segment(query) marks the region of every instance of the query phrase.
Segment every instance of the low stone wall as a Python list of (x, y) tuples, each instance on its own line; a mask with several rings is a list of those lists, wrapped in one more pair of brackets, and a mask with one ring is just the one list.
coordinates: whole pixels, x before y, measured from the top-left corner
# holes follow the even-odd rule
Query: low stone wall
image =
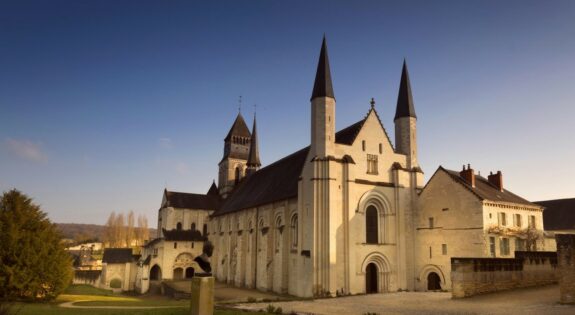
[(451, 258), (452, 298), (459, 298), (471, 296), (479, 294), (526, 287), (545, 285), (558, 282), (557, 259), (557, 252), (515, 252), (515, 258)]
[(101, 270), (74, 270), (74, 275), (72, 283), (75, 284), (86, 284), (96, 286), (100, 283)]
[(560, 287), (560, 302), (563, 303), (575, 304), (575, 234), (556, 234), (558, 262), (559, 283)]

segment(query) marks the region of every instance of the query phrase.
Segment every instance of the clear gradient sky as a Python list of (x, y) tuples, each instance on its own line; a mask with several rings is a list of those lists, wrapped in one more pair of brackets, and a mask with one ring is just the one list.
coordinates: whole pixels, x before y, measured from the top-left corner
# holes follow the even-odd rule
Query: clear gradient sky
[(104, 223), (111, 211), (135, 211), (155, 222), (164, 187), (178, 191), (205, 193), (217, 175), (217, 165), (223, 154), (223, 140), (238, 111), (238, 95), (243, 95), (242, 113), (251, 127), (254, 103), (257, 107), (261, 161), (265, 165), (309, 144), (310, 122), (309, 102), (322, 36), (326, 33), (336, 100), (336, 124), (338, 130), (363, 118), (372, 98), (387, 130), (393, 140), (393, 119), (403, 58), (407, 58), (418, 120), (419, 159), (428, 180), (439, 165), (458, 170), (467, 162), (484, 175), (496, 170), (503, 170), (505, 187), (530, 200), (575, 197), (575, 1), (228, 1), (4, 1), (0, 2), (0, 191), (16, 188), (33, 197), (55, 222)]

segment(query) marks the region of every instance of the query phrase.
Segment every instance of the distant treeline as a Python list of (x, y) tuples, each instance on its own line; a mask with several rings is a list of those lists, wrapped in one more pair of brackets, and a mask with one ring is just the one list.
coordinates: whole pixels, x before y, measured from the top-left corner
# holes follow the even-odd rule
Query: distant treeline
[[(107, 240), (107, 232), (109, 231), (109, 227), (104, 225), (88, 224), (64, 223), (56, 223), (58, 230), (62, 233), (64, 238), (68, 239), (73, 240), (73, 243), (77, 244), (94, 241), (103, 242)], [(148, 228), (149, 234), (152, 238), (157, 234), (156, 229), (152, 228)]]

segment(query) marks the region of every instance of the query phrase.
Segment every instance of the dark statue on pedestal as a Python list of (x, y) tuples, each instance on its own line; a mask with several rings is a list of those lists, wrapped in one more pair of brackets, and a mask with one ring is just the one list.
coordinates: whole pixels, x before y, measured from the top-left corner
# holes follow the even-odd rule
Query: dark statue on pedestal
[(213, 253), (214, 248), (213, 244), (209, 241), (205, 241), (203, 247), (202, 254), (194, 259), (194, 261), (198, 263), (199, 267), (201, 268), (203, 272), (199, 272), (194, 274), (194, 276), (199, 277), (205, 277), (212, 276), (211, 271), (212, 270), (209, 257), (211, 257)]

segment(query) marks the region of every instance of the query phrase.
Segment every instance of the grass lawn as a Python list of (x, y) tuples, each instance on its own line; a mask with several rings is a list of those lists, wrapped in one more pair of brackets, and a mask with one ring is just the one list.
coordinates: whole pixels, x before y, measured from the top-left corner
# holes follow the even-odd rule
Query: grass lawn
[[(47, 303), (16, 303), (13, 308), (14, 315), (36, 315), (40, 314), (45, 315), (125, 315), (189, 315), (190, 300), (175, 300), (163, 297), (152, 296), (144, 298), (119, 294), (115, 294), (108, 290), (104, 290), (84, 285), (72, 285), (54, 301)], [(74, 305), (83, 306), (144, 306), (160, 307), (165, 306), (168, 308), (142, 309), (98, 309), (64, 308), (60, 307), (59, 304), (74, 301), (83, 301), (74, 303)], [(267, 313), (258, 313), (224, 310), (215, 310), (214, 315), (242, 315), (257, 314), (264, 315)]]

